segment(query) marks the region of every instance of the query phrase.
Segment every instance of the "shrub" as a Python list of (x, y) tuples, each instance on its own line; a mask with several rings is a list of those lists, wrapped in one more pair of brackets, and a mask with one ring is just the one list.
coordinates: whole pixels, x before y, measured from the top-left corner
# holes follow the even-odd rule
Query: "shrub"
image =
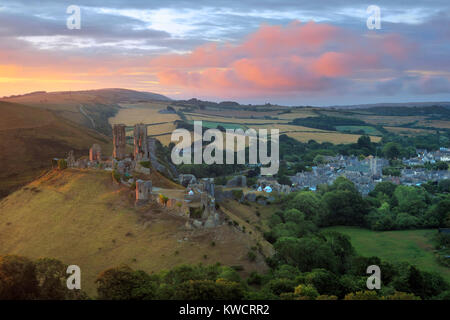
[(67, 168), (68, 167), (67, 162), (65, 159), (59, 159), (57, 163), (58, 167), (59, 170), (63, 170)]
[(112, 177), (115, 182), (120, 183), (121, 179), (121, 177), (120, 173), (119, 173), (115, 170), (113, 170), (112, 173)]
[(140, 165), (145, 168), (151, 168), (151, 162), (149, 161), (143, 161), (139, 163), (141, 164)]
[(256, 255), (254, 251), (250, 250), (248, 253), (248, 257), (251, 262), (254, 262), (256, 259)]

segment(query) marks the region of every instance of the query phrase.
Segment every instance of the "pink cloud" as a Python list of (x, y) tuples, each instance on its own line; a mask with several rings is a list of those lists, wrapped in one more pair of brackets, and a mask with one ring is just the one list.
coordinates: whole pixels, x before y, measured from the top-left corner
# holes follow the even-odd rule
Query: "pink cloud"
[(337, 80), (348, 79), (355, 75), (363, 78), (366, 71), (384, 67), (382, 61), (394, 61), (403, 58), (409, 48), (399, 35), (386, 35), (374, 37), (351, 33), (344, 29), (327, 24), (320, 24), (312, 22), (302, 23), (295, 21), (286, 26), (263, 25), (255, 33), (251, 34), (238, 44), (227, 43), (223, 45), (211, 44), (201, 46), (186, 54), (173, 54), (161, 56), (150, 60), (150, 68), (157, 70), (157, 76), (161, 84), (167, 86), (175, 86), (207, 95), (223, 95), (232, 92), (234, 96), (254, 96), (270, 93), (308, 92), (322, 90), (333, 90)]

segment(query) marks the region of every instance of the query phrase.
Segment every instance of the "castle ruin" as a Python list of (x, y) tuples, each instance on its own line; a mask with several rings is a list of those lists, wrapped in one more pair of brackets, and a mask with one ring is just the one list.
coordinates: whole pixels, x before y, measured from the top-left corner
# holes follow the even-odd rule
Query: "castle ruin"
[(136, 181), (136, 204), (140, 204), (141, 203), (146, 202), (151, 199), (152, 187), (152, 182), (151, 180), (145, 181), (140, 179)]
[(149, 159), (149, 155), (147, 137), (147, 127), (146, 125), (141, 123), (142, 124), (136, 124), (134, 128), (134, 159), (137, 161), (144, 161)]
[(126, 126), (123, 124), (114, 124), (113, 127), (113, 158), (119, 160), (123, 160), (126, 156), (126, 134), (125, 130)]
[(101, 149), (100, 145), (96, 144), (95, 144), (90, 148), (89, 153), (89, 161), (94, 162), (101, 161)]

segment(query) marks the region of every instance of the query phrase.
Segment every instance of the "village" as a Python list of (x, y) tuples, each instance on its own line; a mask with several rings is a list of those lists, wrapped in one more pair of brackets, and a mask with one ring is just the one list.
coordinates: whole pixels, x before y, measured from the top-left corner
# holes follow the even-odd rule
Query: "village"
[(409, 168), (401, 168), (399, 176), (383, 175), (383, 168), (389, 167), (389, 160), (382, 158), (370, 156), (363, 159), (353, 156), (345, 156), (341, 155), (333, 157), (324, 157), (324, 164), (313, 166), (311, 172), (300, 172), (290, 178), (293, 184), (294, 189), (300, 190), (305, 188), (315, 191), (318, 185), (323, 184), (331, 184), (338, 176), (343, 176), (353, 182), (355, 186), (361, 194), (366, 195), (375, 188), (376, 184), (383, 181), (388, 181), (397, 184), (418, 186), (429, 181), (438, 181), (450, 179), (450, 172), (447, 170), (430, 170), (423, 167), (426, 163), (435, 163), (439, 161), (446, 162), (450, 161), (450, 149), (440, 147), (439, 151), (429, 152), (419, 149), (417, 151), (417, 156), (409, 159), (402, 159), (402, 163)]

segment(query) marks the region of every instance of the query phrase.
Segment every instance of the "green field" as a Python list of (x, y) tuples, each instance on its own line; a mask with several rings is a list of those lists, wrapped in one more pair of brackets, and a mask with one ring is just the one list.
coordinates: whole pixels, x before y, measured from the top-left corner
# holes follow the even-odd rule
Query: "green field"
[(405, 261), (417, 266), (422, 270), (436, 272), (442, 275), (446, 280), (450, 282), (450, 269), (438, 264), (435, 257), (432, 239), (433, 235), (437, 233), (437, 230), (433, 229), (390, 231), (379, 232), (355, 227), (346, 227), (338, 226), (323, 229), (326, 230), (333, 230), (347, 235), (351, 237), (351, 241), (358, 254), (368, 257), (371, 256), (377, 256), (384, 260), (392, 262), (398, 262)]
[[(239, 128), (245, 129), (245, 126), (238, 124), (231, 123), (225, 122), (219, 122), (207, 121), (203, 120), (202, 122), (202, 126), (208, 128), (216, 129), (219, 125), (220, 126), (224, 127), (226, 129), (241, 129)], [(188, 123), (193, 124), (194, 124), (194, 121), (193, 120), (189, 120)]]
[(378, 130), (373, 127), (369, 126), (336, 126), (337, 131), (342, 132), (358, 133), (363, 130), (364, 134), (375, 135), (381, 135), (381, 134)]

